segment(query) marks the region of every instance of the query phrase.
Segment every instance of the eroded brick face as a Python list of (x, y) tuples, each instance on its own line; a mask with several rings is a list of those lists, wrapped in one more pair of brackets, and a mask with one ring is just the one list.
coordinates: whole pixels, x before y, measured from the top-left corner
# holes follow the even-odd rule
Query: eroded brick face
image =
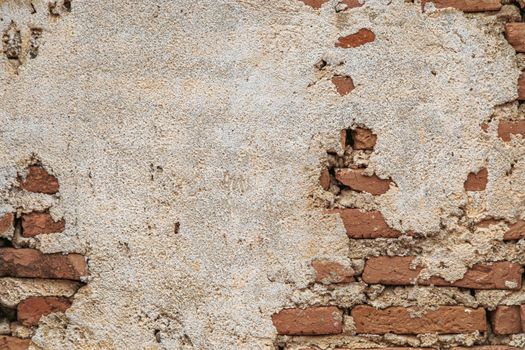
[(62, 297), (32, 297), (27, 299), (26, 299), (19, 303), (17, 309), (17, 317), (19, 322), (26, 326), (37, 326), (41, 317), (56, 312), (64, 312), (71, 306), (71, 302), (69, 299)]
[(316, 9), (320, 9), (323, 4), (327, 2), (327, 0), (299, 0), (301, 1), (305, 4), (310, 6)]
[(485, 332), (487, 328), (485, 310), (481, 308), (475, 309), (471, 309), (458, 306), (442, 306), (434, 310), (423, 312), (421, 316), (415, 317), (410, 313), (418, 310), (412, 310), (402, 307), (390, 307), (382, 310), (366, 305), (363, 305), (352, 308), (352, 314), (356, 327), (357, 333), (386, 334), (386, 333), (403, 334), (437, 333), (440, 334), (455, 334), (479, 331)]
[(53, 176), (48, 173), (43, 167), (37, 166), (31, 166), (28, 170), (27, 176), (21, 183), (21, 187), (26, 190), (30, 192), (44, 193), (49, 194), (54, 194), (58, 192), (59, 188), (59, 184), (57, 179)]
[(358, 32), (343, 37), (339, 37), (339, 38), (335, 45), (336, 47), (345, 48), (354, 48), (375, 41), (376, 36), (375, 36), (374, 32), (366, 28), (362, 28)]
[(451, 7), (466, 12), (496, 11), (501, 9), (502, 5), (500, 0), (422, 0), (422, 4), (423, 6), (428, 3), (434, 3), (436, 8), (444, 8)]
[(386, 193), (390, 189), (390, 185), (391, 181), (387, 179), (381, 179), (375, 175), (370, 176), (365, 174), (363, 169), (341, 169), (336, 172), (336, 179), (345, 185), (356, 191), (363, 192), (367, 192), (373, 195), (380, 195)]
[(336, 88), (337, 92), (342, 96), (344, 96), (348, 94), (352, 91), (353, 91), (355, 87), (352, 78), (349, 76), (335, 76), (332, 78), (332, 82)]
[(312, 307), (304, 309), (295, 308), (282, 310), (272, 316), (273, 323), (279, 334), (288, 335), (323, 335), (338, 334), (342, 332), (342, 311), (335, 307)]
[(312, 266), (314, 269), (316, 274), (315, 277), (315, 282), (327, 284), (348, 283), (354, 281), (354, 271), (351, 267), (345, 266), (341, 263), (324, 259), (321, 259), (312, 261)]
[(389, 227), (380, 211), (365, 211), (358, 209), (345, 209), (337, 211), (339, 214), (346, 229), (347, 235), (352, 238), (377, 238), (381, 237), (386, 238), (395, 238), (401, 236), (401, 232), (395, 230)]
[(0, 349), (5, 350), (24, 350), (28, 349), (30, 344), (30, 340), (28, 339), (22, 339), (14, 337), (8, 336), (0, 336)]
[(505, 28), (505, 34), (508, 41), (514, 48), (518, 52), (525, 52), (525, 23), (508, 23)]
[(501, 120), (498, 125), (498, 136), (505, 142), (509, 142), (511, 139), (511, 135), (520, 135), (523, 137), (525, 134), (525, 121), (507, 121)]
[(31, 212), (33, 213), (23, 214), (22, 217), (22, 235), (25, 237), (33, 237), (40, 234), (58, 233), (64, 231), (65, 227), (65, 223), (64, 219), (59, 220), (55, 221), (49, 213), (45, 212)]
[(484, 168), (475, 173), (469, 173), (467, 179), (464, 184), (464, 187), (466, 191), (484, 191), (486, 188), (488, 180), (488, 169)]
[(499, 306), (491, 315), (491, 320), (493, 332), (498, 335), (502, 335), (517, 334), (522, 332), (520, 310), (520, 306)]

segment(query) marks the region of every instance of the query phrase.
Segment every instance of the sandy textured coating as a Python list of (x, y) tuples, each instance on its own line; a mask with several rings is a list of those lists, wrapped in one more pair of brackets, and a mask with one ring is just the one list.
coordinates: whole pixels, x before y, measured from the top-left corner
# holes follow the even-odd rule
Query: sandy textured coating
[[(420, 5), (397, 0), (367, 0), (365, 6), (335, 14), (333, 0), (317, 11), (297, 0), (72, 1), (72, 12), (54, 18), (37, 17), (44, 29), (38, 56), (14, 69), (3, 55), (0, 64), (1, 99), (0, 120), (0, 184), (5, 192), (34, 153), (60, 181), (60, 197), (51, 214), (66, 217), (65, 233), (31, 238), (31, 242), (46, 252), (79, 252), (89, 257), (90, 284), (80, 289), (65, 317), (46, 317), (32, 341), (43, 349), (271, 349), (276, 335), (270, 315), (284, 307), (311, 301), (299, 291), (312, 281), (311, 259), (348, 256), (348, 238), (337, 216), (323, 216), (310, 199), (324, 196), (317, 182), (326, 149), (338, 149), (339, 130), (359, 123), (379, 136), (369, 165), (380, 178), (391, 178), (397, 185), (375, 203), (395, 230), (435, 234), (467, 205), (471, 213), (477, 213), (476, 195), (469, 199), (462, 188), (468, 173), (489, 168), (486, 211), (491, 215), (514, 219), (525, 183), (525, 163), (517, 162), (510, 180), (504, 173), (510, 165), (508, 146), (496, 138), (496, 125), (490, 124), (488, 136), (480, 134), (480, 124), (492, 115), (495, 107), (515, 99), (518, 74), (513, 52), (492, 17), (467, 18), (460, 12), (447, 10), (422, 14)], [(477, 262), (471, 247), (486, 248), (488, 240), (479, 239), (448, 251), (438, 251), (429, 259), (431, 271), (451, 280), (460, 279), (468, 266)], [(353, 49), (335, 48), (336, 39), (367, 27), (375, 33), (375, 41)], [(356, 89), (342, 98), (333, 87), (330, 77), (313, 66), (322, 58), (327, 62), (325, 72), (352, 77)], [(11, 19), (26, 24), (33, 20), (17, 1), (3, 2), (4, 24)], [(364, 288), (358, 284), (320, 293), (327, 299), (340, 292), (348, 306), (358, 303)], [(5, 210), (24, 206), (24, 197), (5, 194)], [(443, 260), (454, 261), (445, 271), (432, 271), (432, 264)], [(41, 210), (49, 207), (50, 197), (35, 193)], [(516, 138), (510, 142), (524, 152), (525, 142)], [(415, 345), (435, 344), (435, 340), (421, 339)]]

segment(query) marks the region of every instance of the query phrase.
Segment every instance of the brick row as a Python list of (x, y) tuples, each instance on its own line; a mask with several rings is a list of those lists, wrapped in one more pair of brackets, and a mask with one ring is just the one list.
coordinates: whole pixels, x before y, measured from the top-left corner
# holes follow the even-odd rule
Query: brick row
[(416, 284), (423, 285), (450, 286), (477, 289), (502, 289), (517, 290), (521, 289), (523, 269), (521, 265), (504, 261), (487, 264), (478, 264), (468, 269), (463, 278), (454, 282), (449, 282), (440, 277), (433, 277), (426, 279), (418, 278), (423, 267), (419, 266), (413, 266), (415, 257), (398, 257), (381, 256), (369, 258), (366, 262), (362, 277), (363, 281), (370, 284), (397, 285), (411, 285)]
[(501, 0), (422, 0), (423, 7), (428, 3), (434, 3), (436, 8), (445, 8), (450, 7), (455, 8), (464, 12), (476, 12), (493, 11), (497, 11), (501, 9)]

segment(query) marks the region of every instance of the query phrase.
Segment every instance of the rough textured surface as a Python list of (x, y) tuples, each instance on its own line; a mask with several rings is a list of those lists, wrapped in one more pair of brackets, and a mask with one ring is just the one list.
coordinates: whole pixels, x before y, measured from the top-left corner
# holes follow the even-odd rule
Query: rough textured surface
[(40, 234), (58, 233), (64, 231), (65, 227), (65, 222), (63, 219), (55, 221), (49, 213), (31, 212), (33, 213), (23, 214), (22, 217), (22, 235), (25, 237), (33, 237)]
[(17, 309), (17, 318), (24, 326), (34, 326), (38, 325), (40, 319), (44, 316), (53, 313), (60, 312), (64, 312), (71, 306), (71, 302), (69, 299), (61, 297), (32, 297), (27, 299), (26, 299), (19, 303)]
[[(365, 242), (349, 244), (342, 222), (336, 215), (323, 215), (312, 199), (330, 195), (320, 194), (318, 179), (326, 148), (339, 148), (337, 131), (356, 125), (370, 127), (379, 137), (368, 167), (379, 176), (393, 179), (399, 188), (366, 205), (381, 212), (394, 230), (438, 234), (443, 224), (454, 220), (467, 203), (480, 203), (466, 196), (462, 185), (467, 175), (487, 165), (491, 175), (486, 192), (486, 215), (511, 220), (521, 213), (514, 199), (524, 194), (525, 173), (519, 161), (510, 179), (506, 174), (514, 155), (502, 151), (506, 146), (495, 139), (495, 123), (491, 123), (487, 137), (480, 134), (480, 124), (492, 117), (495, 107), (516, 99), (518, 72), (512, 47), (508, 45), (492, 17), (467, 18), (458, 11), (422, 12), (419, 5), (399, 0), (367, 0), (367, 5), (334, 14), (333, 1), (317, 10), (296, 0), (73, 1), (70, 13), (48, 19), (47, 9), (38, 7), (33, 19), (24, 2), (4, 2), (3, 24), (15, 20), (25, 33), (29, 23), (44, 28), (37, 58), (24, 57), (19, 67), (3, 56), (0, 76), (2, 92), (0, 166), (0, 187), (9, 188), (34, 153), (60, 181), (60, 196), (53, 208), (69, 225), (61, 236), (43, 235), (30, 241), (47, 253), (66, 251), (85, 254), (90, 260), (91, 282), (79, 291), (66, 317), (43, 320), (32, 341), (43, 349), (116, 349), (133, 347), (179, 349), (272, 349), (276, 334), (270, 316), (284, 307), (294, 307), (295, 291), (308, 285), (311, 259), (326, 256), (347, 256), (355, 251), (411, 250), (410, 242), (382, 243), (371, 249)], [(422, 259), (441, 275), (459, 278), (476, 260), (498, 257), (508, 252), (490, 249), (482, 238), (465, 241), (446, 232), (452, 248), (435, 250), (435, 242), (421, 248)], [(357, 88), (343, 98), (335, 91), (330, 76), (321, 75), (314, 65), (323, 58), (335, 74), (351, 76)], [(356, 32), (369, 27), (377, 36), (374, 42), (348, 49), (334, 47), (337, 39)], [(41, 208), (28, 208), (26, 201), (5, 195), (5, 212), (18, 205), (26, 211), (45, 210), (51, 199), (38, 193), (29, 193)], [(322, 294), (321, 299), (343, 294), (348, 305), (362, 298), (363, 286), (353, 285)], [(513, 142), (521, 150), (520, 139)]]
[(285, 335), (322, 335), (337, 334), (342, 332), (342, 311), (335, 307), (314, 307), (305, 309), (285, 309), (272, 316), (273, 323), (278, 333)]

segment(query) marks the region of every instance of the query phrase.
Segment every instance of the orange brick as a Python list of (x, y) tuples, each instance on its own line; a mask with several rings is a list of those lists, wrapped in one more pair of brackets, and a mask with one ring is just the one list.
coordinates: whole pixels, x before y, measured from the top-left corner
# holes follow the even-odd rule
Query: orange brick
[(14, 219), (14, 214), (12, 213), (7, 213), (0, 216), (0, 236), (4, 236), (4, 235), (12, 233), (13, 229)]
[(352, 78), (349, 76), (334, 76), (331, 80), (335, 87), (336, 87), (336, 91), (340, 94), (338, 95), (344, 96), (350, 93), (355, 87)]
[(285, 309), (273, 315), (272, 318), (273, 323), (279, 334), (286, 335), (325, 335), (342, 333), (342, 311), (336, 307), (331, 306), (327, 307), (312, 307), (304, 309), (297, 308)]
[(338, 169), (336, 172), (336, 179), (353, 190), (361, 192), (367, 192), (373, 195), (380, 195), (385, 193), (389, 190), (391, 181), (387, 179), (380, 179), (377, 175), (368, 176), (364, 175), (364, 170), (360, 169)]
[(354, 320), (357, 333), (384, 334), (388, 333), (401, 334), (420, 334), (427, 333), (452, 334), (467, 333), (477, 331), (485, 332), (487, 328), (485, 310), (482, 308), (474, 309), (457, 306), (442, 306), (434, 310), (427, 311), (422, 313), (421, 317), (413, 317), (410, 309), (402, 307), (391, 307), (381, 310), (365, 305), (360, 305), (352, 309), (351, 314)]
[(71, 306), (71, 302), (69, 299), (62, 297), (30, 297), (20, 302), (17, 307), (17, 320), (27, 327), (37, 326), (41, 317), (56, 312), (64, 312)]
[(64, 219), (58, 221), (54, 221), (50, 214), (46, 212), (33, 212), (22, 215), (22, 236), (27, 237), (33, 237), (37, 235), (42, 234), (56, 233), (63, 232), (65, 228), (65, 223)]
[(401, 232), (394, 230), (388, 226), (382, 214), (378, 211), (362, 211), (359, 209), (344, 209), (335, 211), (339, 213), (349, 237), (358, 239), (361, 238), (377, 238), (381, 237), (386, 238), (395, 238), (401, 236)]
[(505, 29), (505, 33), (507, 40), (514, 48), (518, 52), (525, 52), (525, 23), (507, 23)]
[(525, 134), (525, 121), (500, 121), (498, 125), (498, 135), (503, 141), (507, 142), (511, 140), (511, 135), (520, 135), (523, 137)]
[(39, 166), (30, 166), (26, 177), (21, 183), (21, 187), (26, 190), (30, 192), (36, 192), (38, 193), (53, 194), (59, 191), (59, 184), (57, 178), (51, 175), (43, 168)]
[(493, 11), (497, 11), (501, 9), (501, 0), (422, 0), (422, 4), (424, 8), (426, 3), (434, 3), (436, 8), (445, 8), (450, 7), (455, 8), (464, 12), (474, 12)]
[(440, 277), (434, 277), (424, 280), (418, 280), (422, 267), (418, 266), (412, 269), (412, 263), (416, 257), (386, 256), (368, 258), (366, 262), (362, 277), (365, 283), (373, 284), (394, 285), (408, 285), (417, 284), (421, 285), (450, 286), (478, 289), (504, 289), (517, 290), (521, 289), (523, 268), (518, 264), (502, 261), (489, 264), (478, 264), (467, 270), (463, 278), (454, 282), (449, 282)]
[(493, 332), (497, 335), (505, 335), (521, 333), (521, 327), (520, 306), (498, 306), (495, 311), (491, 313), (491, 320)]
[(359, 127), (357, 127), (351, 131), (353, 142), (352, 148), (355, 150), (373, 150), (377, 141), (377, 135), (373, 134), (370, 129)]
[(88, 269), (84, 256), (77, 254), (45, 254), (35, 249), (23, 248), (19, 249), (11, 248), (0, 248), (0, 277), (40, 278), (59, 279), (80, 280), (88, 275)]
[(464, 187), (466, 191), (485, 191), (488, 180), (488, 171), (486, 168), (482, 168), (478, 173), (469, 173), (467, 177), (467, 179), (464, 183)]
[(3, 350), (24, 350), (28, 349), (31, 343), (32, 342), (28, 339), (22, 339), (14, 337), (8, 336), (0, 336), (0, 349)]
[(375, 41), (375, 34), (370, 30), (366, 28), (362, 28), (357, 32), (343, 37), (339, 37), (339, 38), (335, 45), (336, 47), (345, 48), (353, 48)]

